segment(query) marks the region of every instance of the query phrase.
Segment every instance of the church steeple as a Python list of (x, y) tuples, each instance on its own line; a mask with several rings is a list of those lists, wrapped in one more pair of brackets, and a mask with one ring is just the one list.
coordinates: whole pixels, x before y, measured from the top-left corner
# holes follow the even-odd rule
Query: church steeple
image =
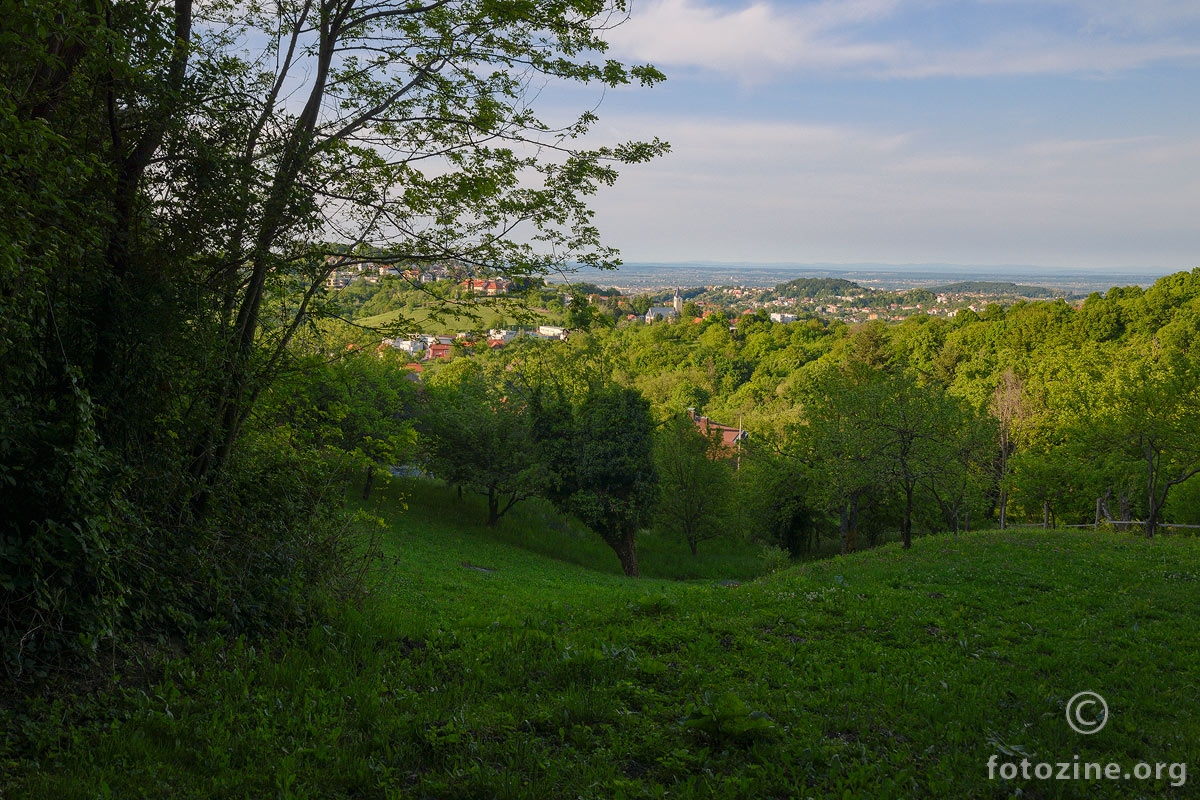
[(676, 286), (673, 302), (674, 311), (677, 317), (682, 317), (683, 300), (679, 288)]

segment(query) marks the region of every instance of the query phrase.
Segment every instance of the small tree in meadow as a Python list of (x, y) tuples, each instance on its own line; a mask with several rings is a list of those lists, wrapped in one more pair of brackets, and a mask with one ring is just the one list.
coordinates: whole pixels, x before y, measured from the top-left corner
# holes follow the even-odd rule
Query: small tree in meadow
[(518, 502), (541, 493), (545, 482), (545, 473), (531, 435), (531, 418), (524, 400), (498, 377), (472, 361), (458, 361), (441, 370), (426, 388), (426, 409), (421, 420), (421, 430), (424, 435), (426, 465), (438, 477), (487, 498), (487, 526), (492, 527)]
[[(575, 411), (569, 427), (563, 424), (554, 425), (540, 437), (543, 451), (554, 476), (554, 486), (548, 493), (553, 502), (595, 531), (617, 554), (626, 577), (639, 576), (635, 539), (637, 531), (649, 522), (657, 496), (657, 478), (653, 456), (654, 425), (647, 401), (634, 389), (605, 385), (592, 391)], [(565, 413), (566, 406), (558, 406), (557, 416)]]

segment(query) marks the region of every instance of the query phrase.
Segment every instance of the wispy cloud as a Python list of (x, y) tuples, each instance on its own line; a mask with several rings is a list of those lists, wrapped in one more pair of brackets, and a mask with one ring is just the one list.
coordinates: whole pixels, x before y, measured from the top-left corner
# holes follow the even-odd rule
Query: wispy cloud
[(1194, 223), (1200, 191), (1200, 143), (1165, 136), (1045, 139), (994, 144), (962, 141), (949, 152), (932, 132), (915, 130), (898, 134), (883, 127), (675, 119), (665, 117), (609, 120), (614, 136), (651, 128), (673, 142), (673, 153), (658, 162), (627, 172), (614, 190), (597, 198), (600, 225), (632, 260), (939, 261), (1111, 266), (1134, 265), (1191, 266), (1200, 251), (1200, 234)]
[[(1200, 2), (1177, 0), (1051, 0), (1040, 4), (1027, 0), (976, 0), (970, 3), (947, 3), (934, 0), (861, 0), (790, 3), (762, 0), (720, 3), (715, 0), (652, 0), (635, 6), (632, 19), (611, 34), (612, 45), (618, 54), (669, 68), (715, 71), (749, 82), (765, 82), (799, 71), (886, 78), (1097, 73), (1107, 74), (1164, 62), (1200, 59), (1200, 45), (1192, 34), (1200, 24)], [(930, 16), (950, 21), (955, 37), (927, 35)], [(1027, 13), (1041, 13), (1037, 26), (1020, 25), (1022, 5)], [(996, 27), (996, 9), (1002, 9), (1008, 23)], [(1044, 19), (1048, 7), (1055, 11), (1053, 20)]]
[(617, 52), (668, 66), (694, 67), (731, 73), (747, 79), (763, 79), (779, 69), (806, 66), (816, 68), (837, 68), (886, 63), (898, 56), (893, 45), (840, 39), (836, 32), (843, 27), (889, 16), (899, 4), (898, 0), (858, 0), (846, 3), (824, 2), (805, 6), (803, 10), (758, 1), (738, 7), (707, 5), (699, 0), (653, 0), (635, 6), (632, 19), (612, 33), (610, 40)]
[(1178, 32), (1180, 27), (1200, 24), (1200, 5), (1192, 0), (986, 0), (997, 5), (1030, 5), (1034, 3), (1047, 3), (1071, 9), (1084, 19), (1083, 29), (1089, 32), (1103, 32), (1117, 34)]
[(1047, 158), (1077, 157), (1083, 155), (1096, 155), (1117, 150), (1129, 150), (1135, 148), (1143, 150), (1160, 142), (1162, 137), (1156, 136), (1141, 136), (1137, 137), (1093, 139), (1057, 139), (1034, 142), (1022, 147), (1021, 151), (1028, 156)]

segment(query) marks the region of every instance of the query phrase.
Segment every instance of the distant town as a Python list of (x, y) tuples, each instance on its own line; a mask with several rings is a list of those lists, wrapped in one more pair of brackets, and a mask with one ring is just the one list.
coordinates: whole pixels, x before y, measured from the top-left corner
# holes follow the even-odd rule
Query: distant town
[(588, 315), (606, 317), (616, 325), (693, 323), (720, 313), (735, 327), (740, 317), (759, 315), (781, 325), (811, 319), (852, 325), (876, 320), (893, 322), (917, 315), (952, 318), (964, 313), (985, 316), (1018, 303), (1052, 301), (1081, 304), (1085, 295), (1059, 288), (1000, 281), (967, 280), (943, 284), (891, 289), (876, 288), (836, 277), (801, 277), (768, 287), (743, 284), (676, 287), (666, 291), (630, 292), (585, 282), (550, 284), (540, 280), (516, 283), (508, 278), (478, 275), (458, 261), (407, 267), (349, 256), (330, 256), (326, 266), (332, 268), (326, 282), (327, 290), (345, 299), (347, 316), (375, 321), (394, 308), (423, 304), (428, 292), (470, 300), (490, 299), (524, 306), (541, 324), (478, 326), (473, 330), (412, 330), (384, 338), (382, 344), (408, 353), (414, 362), (449, 359), (485, 347), (495, 351), (522, 337), (566, 339), (573, 327), (571, 311), (576, 303), (588, 305)]

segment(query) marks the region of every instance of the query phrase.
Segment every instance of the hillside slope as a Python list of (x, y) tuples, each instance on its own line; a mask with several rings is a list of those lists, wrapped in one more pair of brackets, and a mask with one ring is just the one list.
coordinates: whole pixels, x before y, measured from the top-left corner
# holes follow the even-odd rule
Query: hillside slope
[[(809, 565), (748, 583), (633, 581), (531, 553), (464, 526), (438, 509), (415, 506), (405, 515), (389, 504), (380, 590), (367, 608), (266, 654), (233, 644), (167, 667), (154, 692), (129, 692), (115, 700), (116, 714), (81, 713), (69, 735), (40, 730), (40, 764), (23, 761), (11, 794), (35, 796), (534, 797), (1007, 797), (1191, 797), (1177, 765), (1195, 767), (1200, 728), (1194, 699), (1200, 668), (1193, 613), (1200, 598), (1200, 541), (1038, 530), (920, 539), (908, 553), (895, 546)], [(1163, 765), (1157, 779), (989, 780), (988, 763), (1076, 762)], [(1063, 714), (1069, 698), (1084, 689), (1103, 694), (1111, 712), (1106, 728), (1091, 737), (1072, 732)]]

